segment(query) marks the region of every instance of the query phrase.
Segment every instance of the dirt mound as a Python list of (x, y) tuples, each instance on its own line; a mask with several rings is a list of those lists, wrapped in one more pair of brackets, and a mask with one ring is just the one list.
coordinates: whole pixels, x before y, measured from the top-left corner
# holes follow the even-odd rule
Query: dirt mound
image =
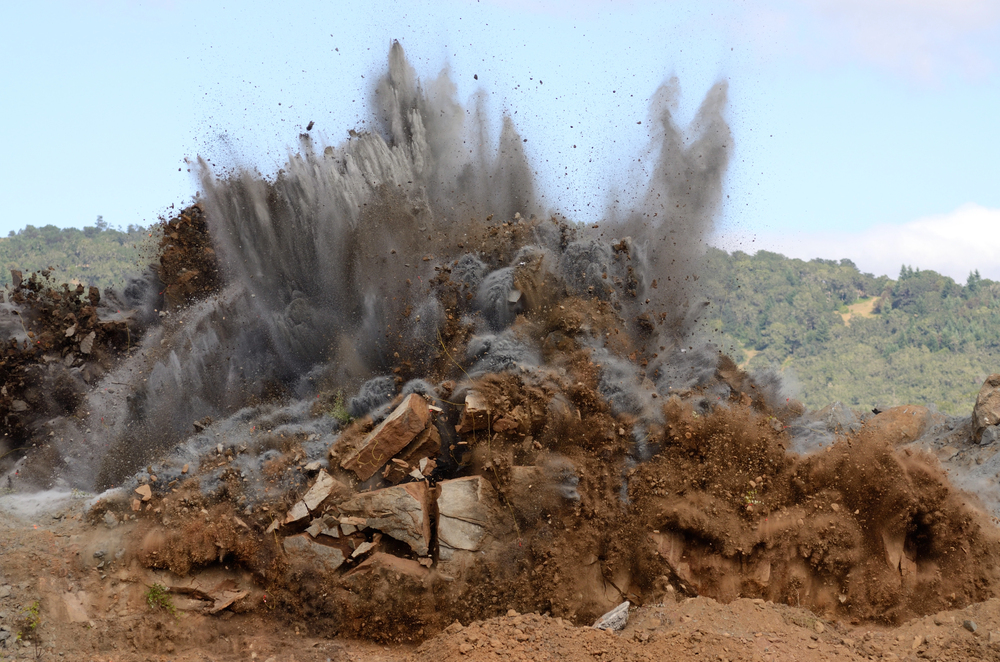
[(968, 507), (964, 496), (954, 491), (932, 457), (907, 451), (894, 452), (893, 441), (872, 427), (842, 439), (822, 453), (804, 458), (784, 455), (786, 439), (774, 419), (734, 406), (705, 417), (672, 400), (661, 456), (637, 470), (631, 494), (660, 555), (682, 587), (726, 601), (747, 595), (808, 607), (820, 613), (840, 613), (855, 619), (897, 622), (906, 617), (979, 601), (993, 595), (997, 581), (997, 535), (984, 516)]
[[(630, 321), (636, 298), (628, 239), (604, 247), (615, 263), (590, 281), (576, 260), (560, 267), (552, 251), (523, 243), (546, 232), (573, 246), (577, 229), (556, 219), (516, 218), (509, 223), (477, 224), (470, 240), (490, 252), (440, 264), (426, 287), (433, 305), (406, 306), (384, 335), (396, 348), (393, 366), (347, 401), (339, 384), (317, 372), (319, 386), (306, 411), (329, 424), (303, 427), (290, 409), (268, 445), (254, 440), (256, 427), (246, 418), (247, 435), (216, 446), (211, 419), (197, 427), (202, 451), (194, 469), (151, 465), (128, 489), (140, 490), (111, 509), (141, 523), (132, 546), (140, 564), (188, 577), (229, 564), (251, 573), (255, 590), (288, 613), (332, 623), (345, 633), (381, 641), (420, 641), (454, 622), (491, 618), (512, 609), (588, 624), (624, 600), (647, 606), (672, 595), (707, 596), (726, 602), (750, 597), (805, 607), (825, 616), (889, 623), (994, 596), (1000, 544), (993, 528), (953, 490), (933, 458), (897, 446), (919, 435), (931, 414), (904, 410), (848, 433), (823, 452), (803, 457), (790, 453), (789, 423), (803, 411), (798, 402), (782, 397), (774, 376), (748, 375), (718, 352), (681, 347), (655, 316)], [(164, 243), (164, 261), (181, 244), (199, 256), (200, 210), (186, 210), (172, 227), (189, 229)], [(434, 322), (434, 336), (399, 334), (423, 315)], [(209, 284), (200, 277), (173, 281), (185, 297), (206, 290), (184, 289), (182, 283)], [(256, 611), (266, 608), (245, 595), (231, 609)], [(197, 265), (175, 273), (202, 273)]]
[[(426, 476), (392, 487), (388, 468), (361, 485), (354, 476), (350, 459), (385, 428), (364, 417), (343, 431), (331, 451), (329, 471), (288, 493), (282, 474), (302, 472), (306, 462), (303, 441), (285, 443), (283, 454), (272, 459), (275, 498), (240, 513), (227, 504), (241, 502), (241, 480), (232, 480), (223, 503), (200, 495), (195, 478), (137, 508), (143, 534), (138, 559), (145, 565), (187, 575), (226, 563), (251, 570), (261, 591), (282, 608), (306, 618), (331, 620), (343, 633), (383, 641), (419, 641), (457, 620), (465, 623), (514, 610), (549, 614), (585, 625), (624, 600), (643, 606), (674, 596), (707, 596), (726, 602), (751, 597), (805, 607), (828, 618), (887, 623), (985, 600), (996, 594), (999, 545), (994, 529), (954, 491), (932, 457), (896, 448), (877, 425), (863, 428), (816, 455), (801, 457), (785, 452), (790, 441), (785, 424), (763, 401), (737, 390), (706, 410), (700, 391), (659, 401), (664, 424), (647, 426), (630, 414), (615, 415), (598, 391), (599, 369), (585, 349), (561, 353), (557, 366), (518, 372), (486, 373), (436, 400), (434, 467), (422, 462)], [(635, 436), (641, 429), (650, 460), (636, 461)], [(224, 467), (227, 459), (216, 452), (206, 467)], [(417, 470), (413, 454), (408, 461), (380, 463)], [(447, 496), (474, 483), (476, 496)], [(717, 379), (731, 378), (727, 359), (720, 364)], [(393, 404), (402, 411), (419, 395)], [(263, 606), (244, 603), (233, 608), (256, 610)]]

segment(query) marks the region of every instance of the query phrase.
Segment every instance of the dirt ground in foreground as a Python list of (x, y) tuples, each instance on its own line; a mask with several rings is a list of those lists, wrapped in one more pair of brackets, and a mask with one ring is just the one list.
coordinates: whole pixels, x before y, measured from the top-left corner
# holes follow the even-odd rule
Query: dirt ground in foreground
[[(82, 522), (79, 501), (55, 512), (24, 518), (0, 513), (0, 660), (169, 661), (174, 662), (256, 660), (263, 662), (349, 660), (372, 662), (383, 660), (433, 661), (460, 660), (834, 660), (877, 659), (1000, 660), (1000, 599), (992, 599), (960, 610), (946, 611), (911, 620), (893, 628), (823, 619), (804, 609), (746, 598), (723, 604), (706, 597), (672, 599), (633, 610), (626, 628), (618, 634), (576, 626), (560, 618), (508, 611), (506, 616), (465, 624), (456, 623), (428, 641), (388, 646), (342, 638), (319, 622), (302, 623), (279, 611), (238, 614), (225, 610), (212, 616), (184, 611), (182, 595), (170, 596), (175, 612), (147, 605), (146, 590), (155, 580), (144, 567), (117, 564), (118, 547), (128, 537), (128, 523), (111, 529)], [(31, 606), (37, 603), (37, 626), (31, 628)]]

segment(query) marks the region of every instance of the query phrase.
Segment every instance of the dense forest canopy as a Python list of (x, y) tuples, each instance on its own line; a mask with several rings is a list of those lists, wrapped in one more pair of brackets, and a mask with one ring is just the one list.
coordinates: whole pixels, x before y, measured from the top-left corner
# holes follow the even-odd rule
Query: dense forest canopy
[(26, 273), (52, 267), (52, 278), (57, 282), (70, 282), (101, 287), (121, 287), (129, 276), (141, 272), (155, 255), (154, 230), (131, 224), (124, 230), (113, 228), (99, 215), (94, 226), (61, 229), (53, 225), (38, 227), (31, 225), (0, 239), (0, 286), (11, 285), (11, 270), (16, 269)]
[[(762, 250), (753, 255), (710, 248), (700, 280), (710, 303), (705, 327), (723, 343), (723, 349), (747, 368), (774, 368), (781, 370), (793, 394), (815, 409), (839, 400), (856, 409), (911, 403), (937, 406), (941, 411), (957, 414), (967, 414), (986, 375), (1000, 370), (1000, 285), (971, 271), (964, 285), (933, 271), (903, 265), (897, 279), (863, 273), (849, 260), (816, 259), (805, 261)], [(10, 285), (12, 268), (26, 273), (53, 267), (53, 280), (116, 288), (154, 259), (158, 238), (155, 230), (131, 225), (124, 230), (112, 228), (99, 217), (95, 225), (81, 229), (29, 226), (0, 240), (0, 285)]]
[(790, 382), (799, 384), (799, 395), (808, 406), (818, 408), (838, 399), (855, 409), (910, 403), (933, 405), (948, 413), (968, 413), (985, 376), (1000, 369), (1000, 284), (980, 277), (978, 271), (971, 272), (964, 286), (941, 274), (904, 265), (896, 281), (863, 273), (849, 260), (798, 260), (762, 250), (753, 255), (709, 249), (709, 267), (702, 276), (712, 308), (713, 326), (736, 339), (743, 356), (733, 357), (749, 366), (782, 368)]

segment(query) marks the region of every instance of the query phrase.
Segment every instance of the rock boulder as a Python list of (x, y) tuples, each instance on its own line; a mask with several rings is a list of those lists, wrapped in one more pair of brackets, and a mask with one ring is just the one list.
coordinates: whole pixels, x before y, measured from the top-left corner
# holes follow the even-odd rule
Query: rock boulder
[(974, 439), (978, 442), (982, 441), (984, 432), (989, 428), (1000, 424), (1000, 374), (996, 373), (989, 376), (984, 383), (978, 395), (973, 411), (973, 419)]

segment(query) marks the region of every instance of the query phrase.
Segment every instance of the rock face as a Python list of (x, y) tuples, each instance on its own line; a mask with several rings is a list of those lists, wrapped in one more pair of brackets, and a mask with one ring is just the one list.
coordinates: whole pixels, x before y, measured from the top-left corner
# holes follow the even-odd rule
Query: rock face
[(364, 518), (368, 526), (388, 536), (405, 543), (418, 555), (423, 556), (428, 554), (431, 537), (431, 522), (427, 509), (428, 497), (426, 484), (421, 481), (361, 494), (339, 505), (340, 512)]
[(335, 572), (344, 562), (345, 558), (343, 552), (339, 549), (314, 542), (306, 535), (297, 535), (286, 538), (283, 542), (283, 547), (291, 565), (295, 567), (308, 567), (326, 574)]
[(380, 424), (370, 433), (364, 439), (353, 452), (346, 457), (341, 464), (342, 468), (353, 471), (363, 482), (371, 477), (394, 456), (406, 447), (422, 432), (427, 428), (430, 420), (430, 412), (427, 401), (421, 396), (415, 393), (410, 395)]
[[(976, 441), (983, 442), (983, 436), (985, 431), (1000, 424), (1000, 374), (995, 373), (989, 376), (984, 383), (978, 395), (973, 411), (973, 419), (974, 437)], [(997, 437), (996, 433), (991, 433), (989, 439), (994, 441)]]

